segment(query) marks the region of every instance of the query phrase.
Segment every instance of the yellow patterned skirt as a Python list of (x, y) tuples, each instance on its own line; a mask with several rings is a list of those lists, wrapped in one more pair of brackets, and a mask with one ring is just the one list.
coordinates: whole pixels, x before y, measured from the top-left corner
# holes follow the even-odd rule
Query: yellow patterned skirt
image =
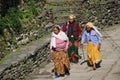
[(60, 74), (64, 74), (65, 72), (64, 68), (67, 67), (65, 68), (70, 69), (70, 62), (68, 56), (68, 54), (66, 52), (62, 51), (56, 51), (53, 53), (54, 61), (54, 69), (55, 73)]
[(99, 63), (101, 60), (101, 55), (99, 50), (98, 49), (98, 45), (94, 45), (93, 42), (89, 42), (87, 47), (88, 59), (89, 57), (89, 62), (91, 65), (95, 63)]

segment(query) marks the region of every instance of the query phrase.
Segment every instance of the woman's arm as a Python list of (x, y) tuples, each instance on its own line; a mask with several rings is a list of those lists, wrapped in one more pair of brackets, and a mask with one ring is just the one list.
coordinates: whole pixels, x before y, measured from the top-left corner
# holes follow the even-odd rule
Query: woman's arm
[(86, 31), (84, 31), (84, 33), (82, 35), (81, 43), (82, 45), (85, 41), (86, 37)]
[(84, 41), (85, 43), (86, 35), (86, 31), (84, 31), (84, 33), (82, 35), (81, 43), (80, 44), (80, 48), (84, 47), (83, 46)]
[(67, 40), (66, 43), (66, 45), (64, 50), (66, 50), (66, 52), (69, 46), (69, 40)]
[(98, 47), (99, 52), (100, 51), (102, 39), (99, 34), (96, 34), (98, 39), (98, 44), (99, 42)]

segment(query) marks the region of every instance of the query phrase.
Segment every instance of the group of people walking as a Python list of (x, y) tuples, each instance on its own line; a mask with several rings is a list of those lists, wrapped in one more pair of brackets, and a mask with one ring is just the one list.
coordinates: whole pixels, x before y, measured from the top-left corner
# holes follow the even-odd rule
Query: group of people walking
[(64, 23), (62, 27), (62, 28), (58, 25), (54, 25), (53, 30), (51, 37), (50, 48), (50, 53), (53, 58), (54, 64), (54, 69), (55, 77), (60, 77), (66, 75), (70, 75), (70, 71), (69, 73), (70, 67), (70, 62), (77, 63), (78, 63), (80, 57), (78, 53), (78, 47), (83, 48), (84, 41), (85, 42), (87, 42), (87, 50), (88, 60), (91, 65), (92, 65), (94, 71), (95, 69), (96, 71), (96, 66), (101, 60), (100, 48), (101, 46), (101, 39), (102, 35), (101, 34), (93, 24), (92, 22), (88, 22), (85, 26), (85, 29), (82, 33), (82, 30), (78, 22), (75, 21), (75, 16), (73, 15), (71, 15), (68, 17), (69, 21)]

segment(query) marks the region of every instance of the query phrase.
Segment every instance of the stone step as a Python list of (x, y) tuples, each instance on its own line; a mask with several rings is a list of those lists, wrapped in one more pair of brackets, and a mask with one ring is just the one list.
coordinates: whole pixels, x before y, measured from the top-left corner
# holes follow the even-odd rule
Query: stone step
[(51, 3), (52, 2), (56, 3), (67, 2), (79, 2), (83, 0), (46, 0), (46, 2)]
[[(65, 22), (68, 21), (68, 16), (71, 14), (65, 14), (63, 15), (55, 15), (54, 17), (54, 21), (55, 23), (59, 23), (60, 24)], [(80, 14), (73, 14), (77, 17), (76, 20), (78, 21), (82, 20), (79, 18)]]
[(68, 4), (64, 3), (59, 4), (53, 3), (55, 4), (49, 3), (48, 5), (48, 2), (45, 6), (45, 7), (50, 8), (61, 8), (73, 6), (73, 7), (77, 6), (74, 4), (70, 4), (66, 3)]
[[(63, 15), (58, 14), (53, 16), (55, 17), (53, 18), (69, 18), (67, 17), (71, 14), (63, 14), (65, 15), (61, 14)], [(79, 17), (81, 15), (79, 14), (73, 14), (77, 17)]]
[[(44, 6), (48, 8), (53, 8), (54, 9), (55, 7), (55, 10), (60, 10), (63, 8), (64, 10), (64, 7), (74, 7), (78, 6), (78, 8), (80, 4), (83, 4), (80, 2), (76, 2), (76, 1), (68, 3), (67, 4), (64, 0), (64, 2), (56, 3), (57, 2), (54, 3), (50, 2), (52, 3), (48, 3)], [(59, 8), (60, 8), (61, 9), (59, 9)]]
[(63, 6), (61, 7), (68, 6), (72, 6), (76, 4), (71, 3), (63, 2), (61, 3), (46, 3), (47, 5), (52, 6)]
[[(55, 21), (54, 24), (57, 24), (61, 26), (62, 28), (63, 23), (64, 23), (69, 20), (65, 20), (67, 21), (60, 21), (62, 22), (58, 21)], [(82, 23), (80, 21), (77, 22)]]
[(73, 10), (82, 10), (81, 6), (75, 7), (77, 6), (71, 6), (69, 7), (57, 7), (51, 8), (52, 10), (57, 11), (65, 11), (68, 10), (66, 11)]
[(51, 79), (52, 77), (52, 75), (36, 75), (32, 78), (36, 79), (39, 78), (45, 78), (43, 79), (47, 78), (45, 79)]

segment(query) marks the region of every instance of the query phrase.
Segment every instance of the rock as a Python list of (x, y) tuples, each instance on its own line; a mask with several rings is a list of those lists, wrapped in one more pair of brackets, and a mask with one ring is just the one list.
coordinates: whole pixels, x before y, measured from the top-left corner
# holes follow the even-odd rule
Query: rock
[(30, 42), (29, 38), (28, 37), (24, 39), (22, 39), (22, 40), (17, 42), (17, 45), (22, 45), (26, 44)]

